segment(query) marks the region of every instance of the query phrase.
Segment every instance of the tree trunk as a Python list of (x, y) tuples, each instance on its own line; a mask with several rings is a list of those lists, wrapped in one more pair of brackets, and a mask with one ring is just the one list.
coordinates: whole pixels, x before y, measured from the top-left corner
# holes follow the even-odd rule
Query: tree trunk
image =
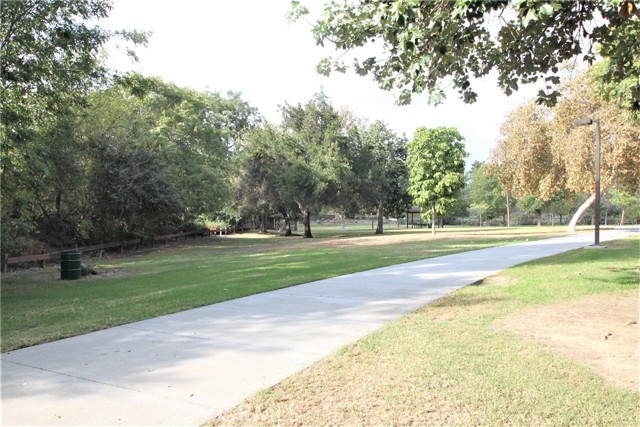
[(62, 193), (61, 191), (57, 191), (55, 200), (55, 204), (56, 214), (58, 218), (61, 218), (61, 207)]
[(541, 210), (537, 210), (536, 212), (537, 218), (537, 226), (540, 227), (542, 226), (542, 215)]
[(623, 226), (624, 224), (625, 211), (626, 210), (622, 209), (620, 221), (620, 224), (618, 225)]
[(435, 202), (432, 202), (431, 205), (431, 216), (432, 222), (431, 226), (432, 230), (432, 234), (435, 235), (436, 233), (436, 215)]
[(311, 238), (313, 237), (311, 232), (310, 221), (311, 213), (308, 209), (304, 209), (302, 212), (303, 214), (304, 234), (305, 239), (306, 238)]
[(261, 217), (261, 233), (267, 234), (267, 212), (266, 208), (264, 208)]
[(289, 215), (285, 215), (284, 219), (285, 223), (285, 236), (290, 236), (292, 235), (291, 224), (291, 219)]
[(595, 194), (592, 194), (577, 210), (573, 216), (567, 228), (566, 232), (575, 232), (576, 225), (586, 211), (591, 205), (595, 200)]
[(379, 201), (378, 207), (377, 226), (375, 233), (376, 234), (383, 234), (383, 210), (382, 201)]

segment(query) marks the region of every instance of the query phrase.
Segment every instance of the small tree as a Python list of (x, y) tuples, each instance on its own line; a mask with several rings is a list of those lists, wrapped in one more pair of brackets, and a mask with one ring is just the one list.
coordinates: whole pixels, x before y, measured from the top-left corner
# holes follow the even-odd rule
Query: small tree
[(625, 218), (625, 214), (630, 211), (632, 212), (632, 217), (640, 212), (640, 199), (636, 194), (635, 196), (626, 192), (618, 190), (611, 190), (611, 194), (610, 203), (615, 206), (619, 207), (621, 210), (620, 225), (624, 225)]
[(497, 175), (484, 163), (476, 162), (473, 166), (470, 176), (469, 191), (470, 206), (471, 210), (479, 214), (481, 225), (483, 215), (488, 219), (505, 213), (505, 208), (506, 202), (505, 193)]
[(537, 225), (539, 228), (542, 224), (542, 211), (545, 207), (545, 202), (539, 199), (532, 195), (527, 195), (518, 199), (517, 204), (520, 209), (525, 213), (530, 214), (536, 214)]
[(432, 129), (421, 127), (416, 130), (413, 140), (409, 143), (407, 162), (409, 169), (409, 186), (408, 191), (416, 204), (426, 211), (426, 217), (432, 221), (432, 233), (435, 234), (436, 220), (436, 214), (445, 215), (447, 208), (454, 204), (456, 191), (463, 187), (465, 182), (464, 170), (465, 166), (464, 158), (468, 155), (464, 147), (464, 139), (455, 128), (440, 127)]

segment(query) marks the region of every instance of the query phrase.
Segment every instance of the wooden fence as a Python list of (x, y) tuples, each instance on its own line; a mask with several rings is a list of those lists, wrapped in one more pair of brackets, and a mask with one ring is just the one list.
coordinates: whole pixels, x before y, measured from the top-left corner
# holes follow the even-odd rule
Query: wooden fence
[[(133, 246), (137, 246), (142, 243), (141, 239), (134, 239), (125, 241), (103, 244), (88, 246), (72, 248), (66, 250), (36, 255), (32, 255), (13, 257), (5, 257), (3, 265), (3, 272), (6, 273), (9, 265), (36, 262), (41, 262), (43, 269), (46, 261), (55, 260), (60, 259), (61, 253), (65, 252), (74, 251), (83, 253), (115, 248), (119, 247), (122, 253), (125, 247)], [(195, 231), (174, 233), (160, 236), (156, 236), (151, 239), (152, 246), (157, 242), (164, 241), (165, 245), (170, 240), (174, 240), (201, 237), (206, 237), (215, 234), (221, 235), (250, 230), (250, 227), (227, 227), (222, 229), (218, 228), (214, 230), (210, 230), (205, 228)]]
[(170, 240), (177, 240), (181, 238), (185, 238), (186, 239), (190, 237), (196, 238), (197, 237), (206, 237), (212, 234), (211, 230), (205, 228), (197, 231), (173, 233), (161, 236), (157, 236), (152, 239), (152, 244), (159, 241), (165, 241), (166, 244)]
[(120, 247), (121, 252), (123, 252), (125, 247), (132, 246), (136, 246), (141, 243), (141, 239), (134, 239), (125, 241), (96, 245), (72, 248), (66, 250), (36, 255), (32, 255), (13, 257), (6, 257), (3, 267), (3, 271), (7, 273), (8, 265), (32, 262), (41, 262), (43, 267), (46, 261), (60, 259), (61, 253), (74, 251), (83, 253)]

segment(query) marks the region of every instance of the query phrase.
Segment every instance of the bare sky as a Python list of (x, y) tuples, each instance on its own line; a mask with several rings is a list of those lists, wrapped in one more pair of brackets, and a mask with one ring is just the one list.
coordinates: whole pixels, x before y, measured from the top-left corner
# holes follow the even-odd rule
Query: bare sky
[[(117, 55), (111, 55), (112, 65), (119, 70), (134, 69), (146, 75), (153, 75), (181, 86), (221, 92), (237, 91), (271, 123), (279, 123), (278, 105), (304, 103), (322, 88), (336, 108), (348, 107), (354, 114), (371, 122), (381, 119), (397, 132), (411, 138), (415, 129), (420, 126), (432, 127), (445, 126), (456, 127), (465, 138), (470, 156), (467, 163), (486, 160), (498, 136), (499, 126), (508, 112), (536, 94), (538, 88), (530, 88), (508, 97), (502, 94), (491, 77), (475, 83), (480, 99), (475, 104), (467, 105), (458, 100), (456, 92), (451, 92), (443, 105), (432, 107), (427, 104), (426, 97), (416, 97), (410, 106), (395, 106), (392, 93), (380, 90), (371, 78), (336, 73), (328, 77), (316, 75), (315, 67), (321, 57), (331, 55), (330, 48), (316, 47), (308, 22), (288, 23), (285, 16), (292, 3), (288, 0), (114, 0), (114, 7), (108, 20), (99, 22), (101, 26), (112, 29), (133, 29), (153, 32), (148, 48), (138, 48), (140, 63), (133, 64)], [(318, 0), (306, 0), (312, 13), (320, 9), (322, 2)]]

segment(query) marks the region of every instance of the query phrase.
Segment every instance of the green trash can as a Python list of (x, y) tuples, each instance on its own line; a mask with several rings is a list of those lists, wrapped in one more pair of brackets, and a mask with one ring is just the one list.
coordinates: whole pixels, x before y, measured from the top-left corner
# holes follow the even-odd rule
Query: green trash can
[(81, 260), (81, 253), (73, 251), (74, 252), (63, 252), (61, 255), (61, 280), (76, 280), (81, 278), (82, 267)]

